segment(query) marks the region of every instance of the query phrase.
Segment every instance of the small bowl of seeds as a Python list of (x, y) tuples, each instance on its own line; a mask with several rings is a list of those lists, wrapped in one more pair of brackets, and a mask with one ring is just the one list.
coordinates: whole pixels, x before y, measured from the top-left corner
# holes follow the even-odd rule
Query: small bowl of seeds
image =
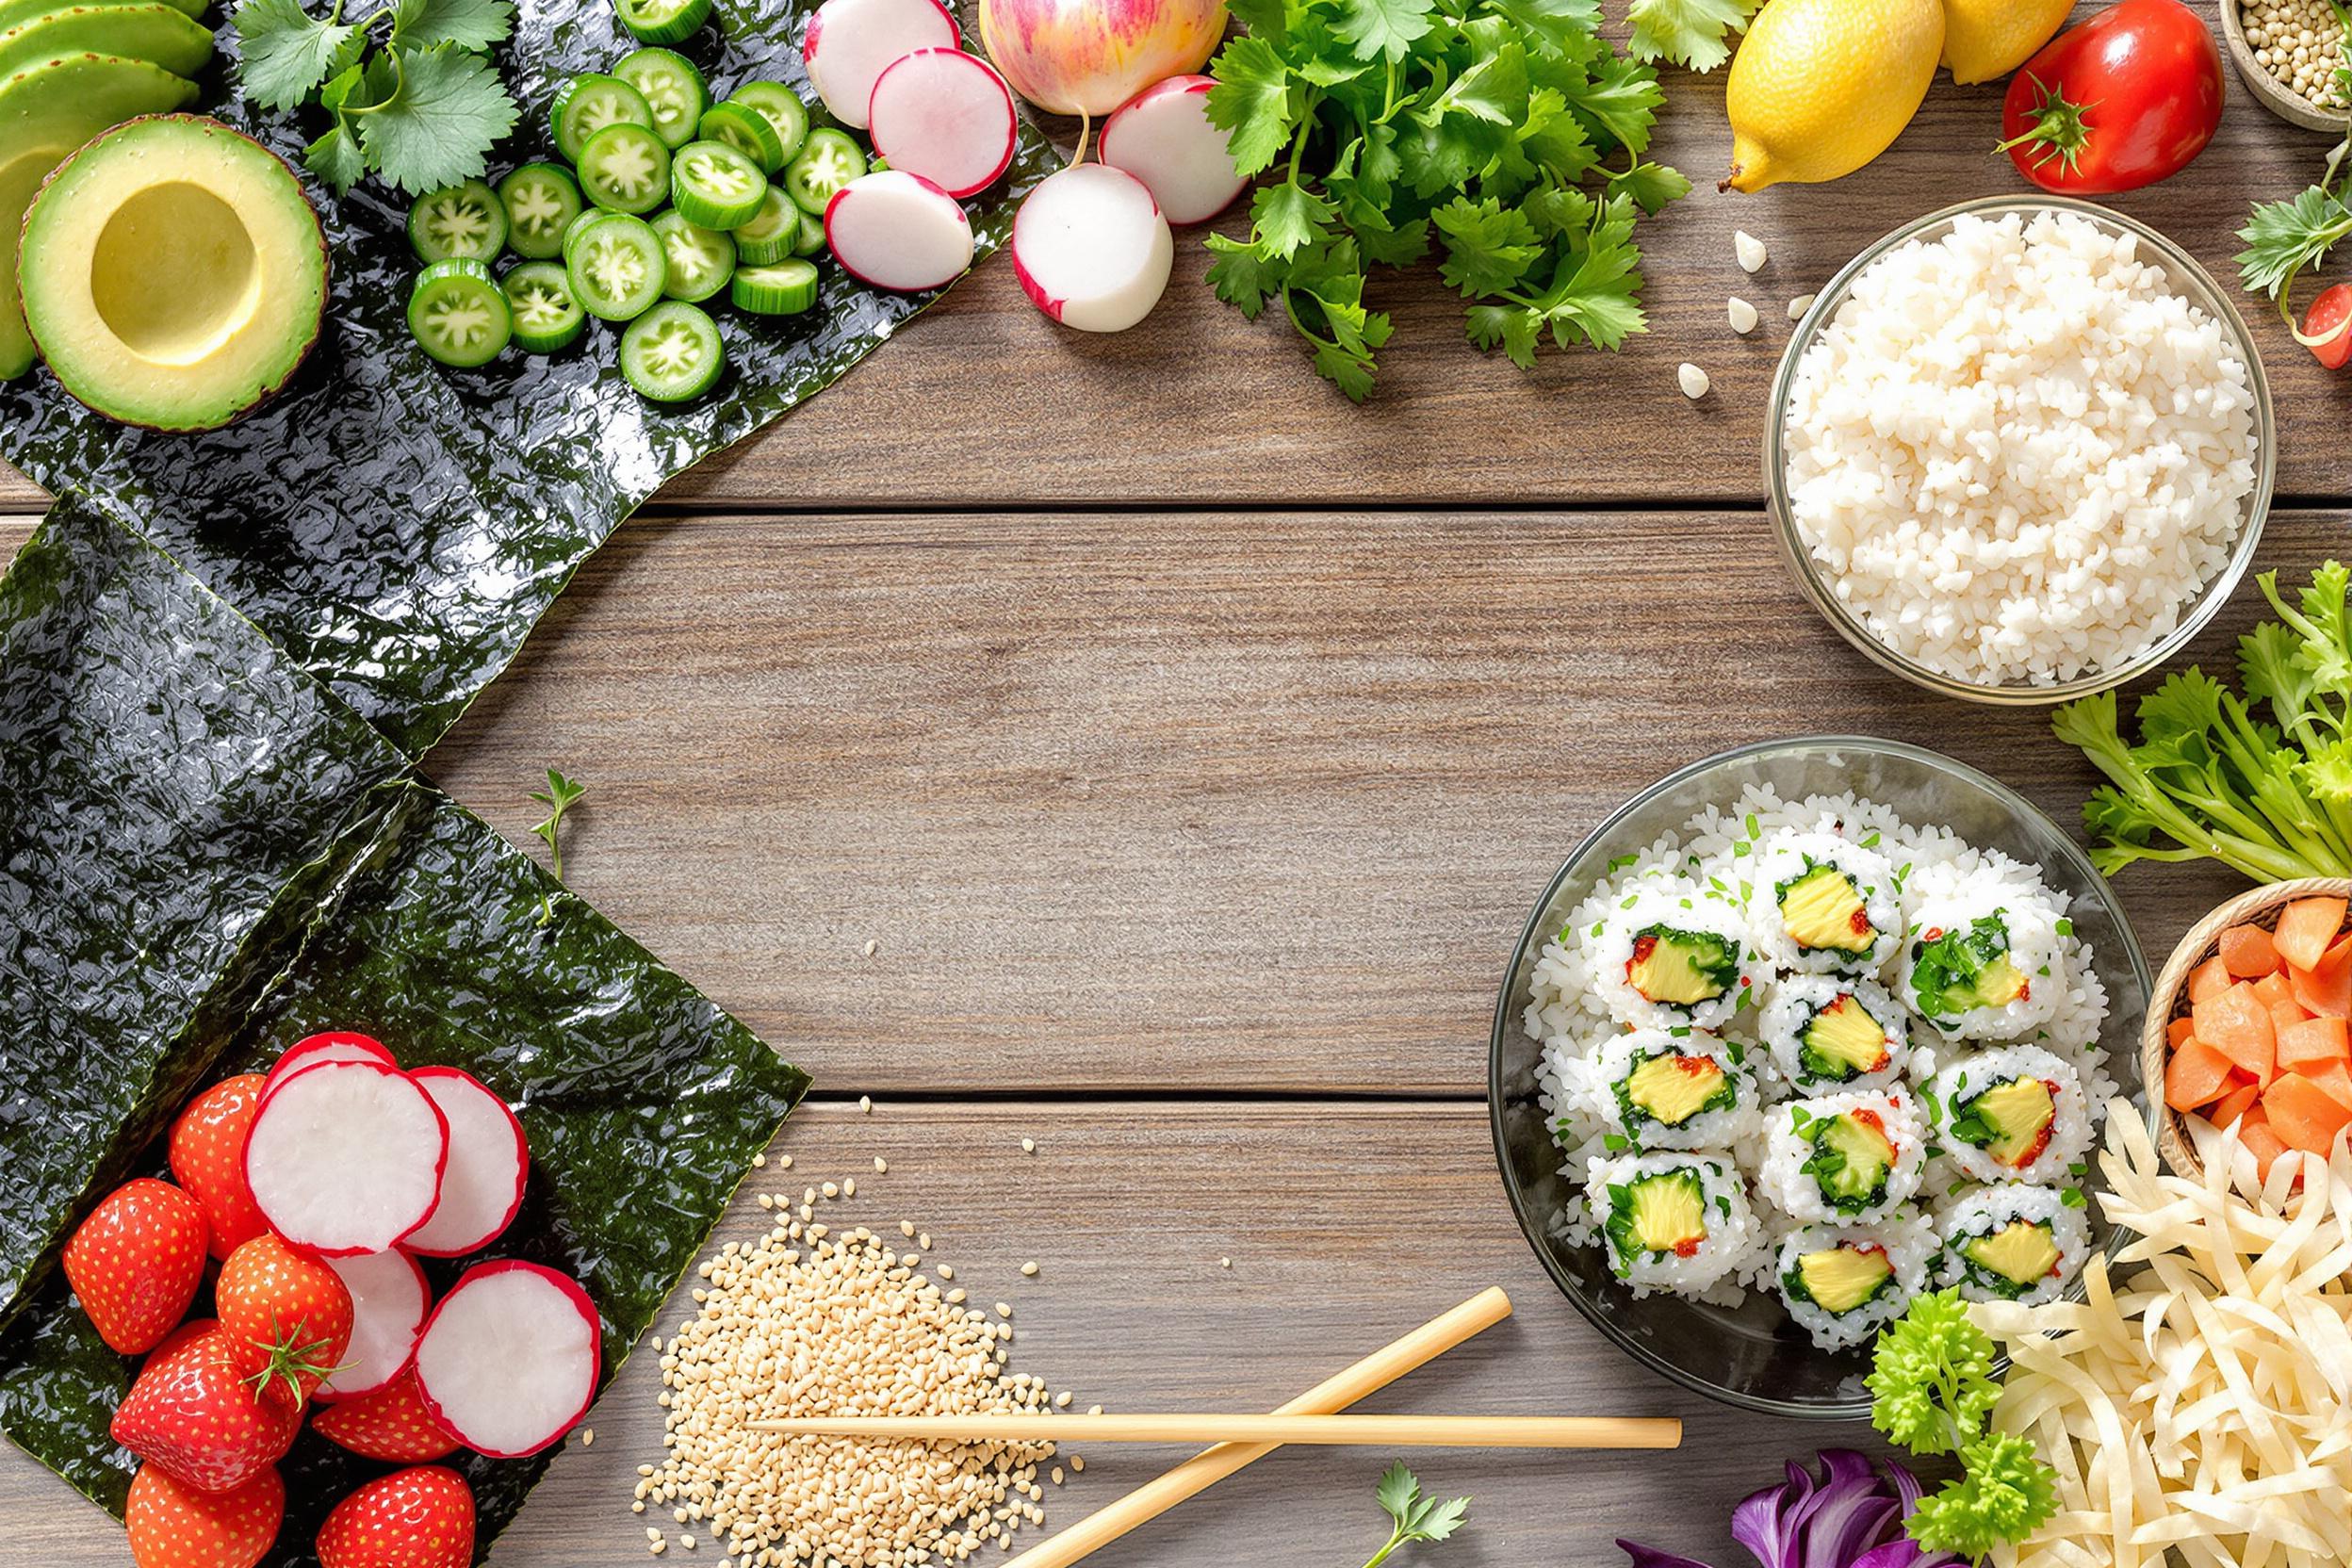
[(2307, 129), (2342, 134), (2352, 107), (2337, 73), (2346, 62), (2345, 32), (2328, 0), (2221, 0), (2220, 8), (2228, 51), (2242, 80), (2256, 98), (2278, 116)]

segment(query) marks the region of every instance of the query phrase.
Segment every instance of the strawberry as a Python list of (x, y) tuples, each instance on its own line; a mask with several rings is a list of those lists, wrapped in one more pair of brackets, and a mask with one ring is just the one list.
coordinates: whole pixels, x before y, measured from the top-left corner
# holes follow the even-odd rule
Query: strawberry
[(76, 1229), (64, 1252), (63, 1268), (84, 1310), (106, 1345), (122, 1355), (147, 1352), (182, 1320), (201, 1283), (205, 1261), (208, 1226), (201, 1204), (182, 1189), (159, 1180), (140, 1178), (110, 1193)]
[(215, 1308), (223, 1332), (232, 1343), (239, 1372), (258, 1388), (281, 1381), (297, 1405), (306, 1400), (318, 1382), (337, 1369), (349, 1346), (354, 1320), (353, 1300), (340, 1276), (322, 1261), (293, 1250), (273, 1234), (244, 1241), (224, 1263), (215, 1285)]
[(239, 1245), (269, 1229), (243, 1173), (242, 1152), (245, 1137), (257, 1111), (264, 1075), (250, 1072), (221, 1081), (190, 1102), (173, 1125), (169, 1141), (169, 1164), (175, 1178), (201, 1204), (211, 1226), (211, 1255), (223, 1260)]
[(435, 1424), (428, 1413), (412, 1367), (373, 1393), (321, 1405), (312, 1416), (311, 1427), (321, 1436), (363, 1457), (394, 1463), (414, 1464), (438, 1460), (458, 1448), (458, 1441)]
[(454, 1471), (440, 1465), (402, 1469), (363, 1485), (338, 1502), (329, 1513), (316, 1537), (319, 1568), (466, 1568), (472, 1562), (476, 1511), (470, 1488)]
[(286, 1486), (275, 1467), (264, 1469), (233, 1491), (209, 1494), (189, 1489), (153, 1463), (142, 1466), (130, 1485), (125, 1515), (130, 1549), (136, 1568), (253, 1568), (275, 1542), (285, 1512)]
[(273, 1381), (257, 1390), (243, 1380), (232, 1338), (217, 1327), (203, 1332), (179, 1336), (168, 1351), (150, 1358), (115, 1413), (109, 1431), (114, 1440), (188, 1486), (209, 1494), (237, 1489), (286, 1455), (301, 1424), (301, 1412), (284, 1387)]

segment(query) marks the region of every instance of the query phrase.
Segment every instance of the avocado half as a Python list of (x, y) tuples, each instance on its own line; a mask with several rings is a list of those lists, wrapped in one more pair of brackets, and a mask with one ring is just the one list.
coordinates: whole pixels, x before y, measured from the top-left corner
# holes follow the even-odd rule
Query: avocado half
[(218, 122), (199, 115), (160, 115), (133, 120), (100, 135), (57, 168), (36, 196), (24, 219), (19, 285), (26, 322), (40, 353), (68, 392), (96, 411), (124, 422), (168, 431), (202, 431), (226, 425), (268, 399), (295, 373), (317, 341), (327, 298), (328, 254), (316, 213), (291, 170), (270, 151)]

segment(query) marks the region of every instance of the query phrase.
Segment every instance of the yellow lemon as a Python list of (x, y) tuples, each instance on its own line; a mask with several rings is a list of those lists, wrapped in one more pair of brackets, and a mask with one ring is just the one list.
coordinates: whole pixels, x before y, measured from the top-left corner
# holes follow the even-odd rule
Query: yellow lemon
[(1944, 0), (1772, 0), (1761, 9), (1734, 59), (1726, 92), (1735, 150), (1727, 188), (1752, 192), (1781, 182), (1814, 183), (1835, 180), (1863, 167), (1886, 149), (1915, 115), (1934, 77), (1945, 40)]
[(2007, 75), (2030, 59), (2057, 31), (2070, 12), (2074, 0), (1943, 0), (1947, 24), (1942, 61), (1958, 84), (1972, 84)]

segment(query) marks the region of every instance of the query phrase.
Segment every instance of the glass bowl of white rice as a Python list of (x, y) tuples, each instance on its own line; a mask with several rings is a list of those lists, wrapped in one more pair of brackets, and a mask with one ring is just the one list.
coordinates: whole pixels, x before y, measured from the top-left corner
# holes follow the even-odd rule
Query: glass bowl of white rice
[(2055, 703), (2119, 685), (2163, 663), (2194, 638), (2233, 592), (2252, 559), (2272, 500), (2278, 449), (2271, 397), (2254, 341), (2229, 296), (2191, 256), (2146, 223), (2092, 204), (2039, 194), (1981, 199), (1916, 220), (1865, 249), (1822, 290), (1796, 330), (1773, 381), (1763, 463), (1776, 534), (1803, 592), (1841, 636), (1880, 665), (1929, 690), (1970, 701), (2016, 705)]
[[(1683, 1385), (1743, 1409), (1824, 1420), (1867, 1418), (1870, 1342), (1917, 1291), (1956, 1283), (1970, 1299), (2079, 1298), (2081, 1263), (2110, 1238), (2082, 1197), (2097, 1119), (2116, 1096), (2147, 1117), (2136, 1047), (2152, 979), (2124, 915), (2079, 846), (2042, 812), (1989, 776), (1930, 751), (1881, 739), (1828, 736), (1756, 743), (1684, 767), (1629, 800), (1583, 840), (1544, 890), (1514, 949), (1494, 1014), (1489, 1063), (1493, 1134), (1507, 1197), (1539, 1261), (1567, 1298), (1620, 1348)], [(1886, 1146), (1886, 1167), (1871, 1184), (1866, 1158), (1822, 1157), (1847, 1131)], [(1950, 954), (1998, 926), (1961, 986)], [(2011, 1283), (1985, 1269), (2011, 1265), (2021, 1245), (2030, 1258)], [(2037, 1102), (2039, 1122), (2013, 1119), (2012, 1102)], [(1688, 1222), (1695, 1237), (1638, 1230)], [(1865, 1180), (1842, 1190), (1824, 1167)], [(1821, 935), (1795, 917), (1834, 916)]]

